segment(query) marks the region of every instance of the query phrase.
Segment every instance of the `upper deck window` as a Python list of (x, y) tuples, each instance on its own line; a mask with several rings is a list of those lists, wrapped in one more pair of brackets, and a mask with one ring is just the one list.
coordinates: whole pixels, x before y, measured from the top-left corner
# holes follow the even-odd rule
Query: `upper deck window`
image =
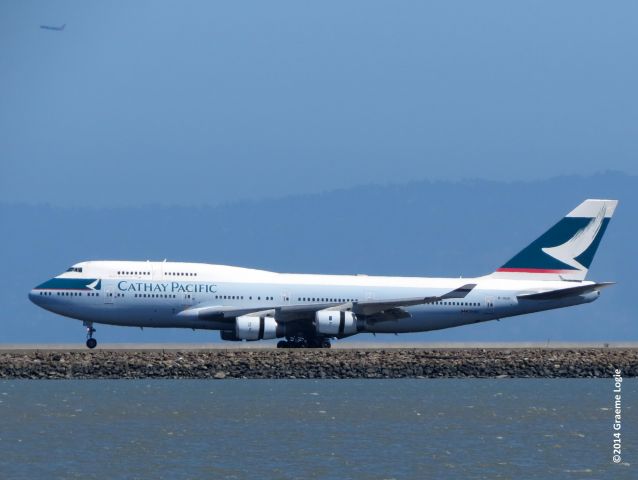
[(83, 267), (71, 267), (67, 269), (67, 272), (76, 272), (81, 273), (83, 269), (81, 268)]

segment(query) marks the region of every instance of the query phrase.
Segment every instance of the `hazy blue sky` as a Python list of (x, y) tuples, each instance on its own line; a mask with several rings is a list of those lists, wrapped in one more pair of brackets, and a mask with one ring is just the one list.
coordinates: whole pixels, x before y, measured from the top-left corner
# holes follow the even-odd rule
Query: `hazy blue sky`
[[(448, 179), (481, 177), (498, 179), (537, 178), (614, 169), (638, 175), (636, 148), (638, 137), (638, 35), (636, 2), (386, 1), (337, 1), (174, 2), (4, 1), (0, 5), (0, 202), (48, 202), (55, 205), (213, 204), (240, 199), (318, 191), (373, 182), (398, 182), (418, 178)], [(40, 30), (39, 24), (68, 24), (64, 32)]]

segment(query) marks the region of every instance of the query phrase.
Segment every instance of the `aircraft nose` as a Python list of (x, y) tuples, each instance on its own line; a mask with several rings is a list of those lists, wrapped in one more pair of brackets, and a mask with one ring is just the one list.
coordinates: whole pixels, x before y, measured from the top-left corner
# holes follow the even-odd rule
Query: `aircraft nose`
[(37, 305), (40, 305), (41, 296), (37, 290), (33, 289), (28, 293), (29, 300), (33, 303)]

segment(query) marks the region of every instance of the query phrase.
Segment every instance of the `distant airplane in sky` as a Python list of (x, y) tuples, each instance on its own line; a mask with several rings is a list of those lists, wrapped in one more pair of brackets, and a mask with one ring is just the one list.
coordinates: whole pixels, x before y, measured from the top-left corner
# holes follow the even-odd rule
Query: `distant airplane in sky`
[(58, 31), (63, 31), (65, 28), (66, 24), (63, 24), (63, 25), (59, 27), (46, 25), (40, 25), (41, 30), (42, 29)]
[[(406, 333), (442, 329), (518, 315), (588, 303), (598, 299), (600, 290), (612, 284), (586, 281), (585, 277), (604, 233), (617, 205), (617, 200), (588, 200), (583, 202), (555, 225), (493, 273), (475, 278), (382, 277), (362, 275), (326, 275), (288, 274), (220, 265), (169, 262), (89, 261), (76, 264), (63, 273), (35, 287), (29, 294), (30, 301), (47, 310), (83, 321), (87, 329), (87, 347), (96, 347), (94, 322), (124, 326), (180, 328), (219, 330), (223, 340), (253, 340), (285, 338), (278, 343), (279, 348), (329, 348), (331, 339), (340, 339), (360, 333)], [(362, 244), (366, 236), (372, 232), (360, 232)]]

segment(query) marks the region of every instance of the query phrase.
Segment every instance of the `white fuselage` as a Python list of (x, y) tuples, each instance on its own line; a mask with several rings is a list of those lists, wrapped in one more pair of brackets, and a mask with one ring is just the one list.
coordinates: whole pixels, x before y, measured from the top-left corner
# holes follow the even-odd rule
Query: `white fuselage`
[(516, 297), (521, 294), (543, 290), (555, 290), (594, 283), (589, 281), (578, 282), (499, 279), (488, 276), (462, 279), (452, 278), (390, 277), (357, 275), (326, 275), (288, 274), (226, 266), (195, 263), (108, 261), (90, 261), (77, 264), (73, 268), (33, 289), (29, 296), (34, 303), (50, 311), (87, 322), (127, 326), (231, 330), (233, 326), (223, 319), (203, 319), (194, 314), (201, 306), (240, 309), (263, 308), (264, 310), (296, 305), (335, 304), (376, 300), (437, 296), (454, 289), (465, 283), (477, 284), (466, 297), (407, 307), (408, 317), (366, 323), (360, 331), (382, 333), (419, 332), (446, 328), (539, 311), (591, 302), (599, 296), (598, 291), (556, 300), (526, 301)]

